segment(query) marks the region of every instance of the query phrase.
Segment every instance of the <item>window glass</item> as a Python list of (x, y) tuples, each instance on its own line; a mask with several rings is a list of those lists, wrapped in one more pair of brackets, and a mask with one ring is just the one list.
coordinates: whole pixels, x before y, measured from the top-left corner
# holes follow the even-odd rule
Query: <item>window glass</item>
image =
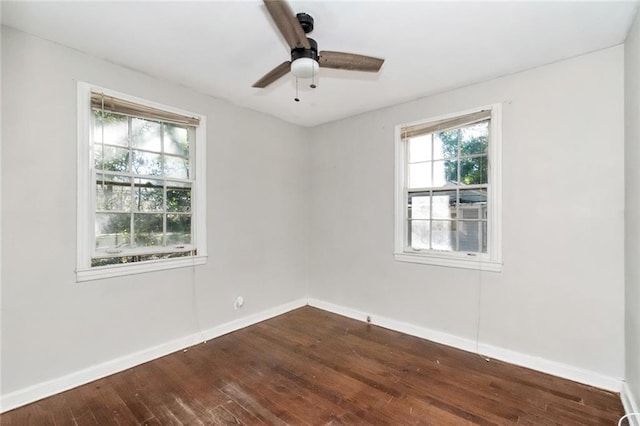
[(161, 124), (157, 122), (131, 117), (131, 139), (132, 141), (131, 146), (138, 149), (143, 149), (148, 151), (161, 152), (162, 142), (160, 136), (161, 128)]
[(180, 155), (185, 157), (189, 157), (189, 147), (188, 132), (187, 128), (167, 123), (164, 127), (164, 150), (166, 153)]

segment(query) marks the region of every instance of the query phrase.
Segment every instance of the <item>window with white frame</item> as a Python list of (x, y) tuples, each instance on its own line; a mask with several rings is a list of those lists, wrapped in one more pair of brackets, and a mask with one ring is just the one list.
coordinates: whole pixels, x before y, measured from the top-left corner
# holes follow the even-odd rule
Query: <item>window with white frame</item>
[(487, 107), (397, 126), (396, 134), (395, 259), (401, 261), (495, 271), (501, 271), (501, 109), (499, 104)]
[(200, 264), (206, 262), (205, 183), (205, 117), (80, 82), (78, 92), (78, 258), (77, 279), (81, 281)]

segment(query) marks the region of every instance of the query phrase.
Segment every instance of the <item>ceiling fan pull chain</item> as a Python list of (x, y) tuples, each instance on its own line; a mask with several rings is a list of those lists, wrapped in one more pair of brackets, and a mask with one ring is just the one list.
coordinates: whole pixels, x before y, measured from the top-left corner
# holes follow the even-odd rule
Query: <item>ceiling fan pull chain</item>
[(293, 99), (297, 102), (301, 101), (300, 100), (298, 96), (298, 80), (297, 76), (295, 80), (296, 82), (295, 86), (296, 88), (296, 97)]
[(317, 87), (315, 83), (315, 67), (312, 67), (312, 81), (310, 87), (310, 88), (315, 89)]

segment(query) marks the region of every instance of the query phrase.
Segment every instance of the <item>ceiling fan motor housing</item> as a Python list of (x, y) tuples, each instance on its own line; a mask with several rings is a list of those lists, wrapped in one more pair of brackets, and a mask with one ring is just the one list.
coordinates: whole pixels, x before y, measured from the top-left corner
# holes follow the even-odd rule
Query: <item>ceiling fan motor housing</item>
[(317, 42), (311, 38), (307, 38), (312, 49), (299, 48), (295, 48), (291, 50), (291, 60), (292, 62), (300, 58), (310, 58), (316, 61), (320, 60), (319, 59)]
[(314, 18), (309, 15), (305, 13), (297, 13), (296, 17), (305, 33), (309, 33), (313, 31), (314, 27)]

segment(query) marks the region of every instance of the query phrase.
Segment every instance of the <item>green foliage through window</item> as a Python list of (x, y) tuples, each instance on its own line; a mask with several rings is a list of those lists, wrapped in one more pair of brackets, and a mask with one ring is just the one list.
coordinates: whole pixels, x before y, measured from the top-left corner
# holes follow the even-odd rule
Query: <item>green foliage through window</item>
[[(446, 179), (451, 182), (459, 182), (466, 185), (487, 183), (488, 171), (487, 151), (488, 121), (486, 121), (472, 126), (449, 130), (434, 135), (434, 138), (439, 139), (442, 143), (442, 150), (446, 158), (456, 158), (456, 160), (451, 160), (447, 162), (451, 164), (447, 168)], [(458, 178), (458, 170), (460, 173), (460, 178)]]

